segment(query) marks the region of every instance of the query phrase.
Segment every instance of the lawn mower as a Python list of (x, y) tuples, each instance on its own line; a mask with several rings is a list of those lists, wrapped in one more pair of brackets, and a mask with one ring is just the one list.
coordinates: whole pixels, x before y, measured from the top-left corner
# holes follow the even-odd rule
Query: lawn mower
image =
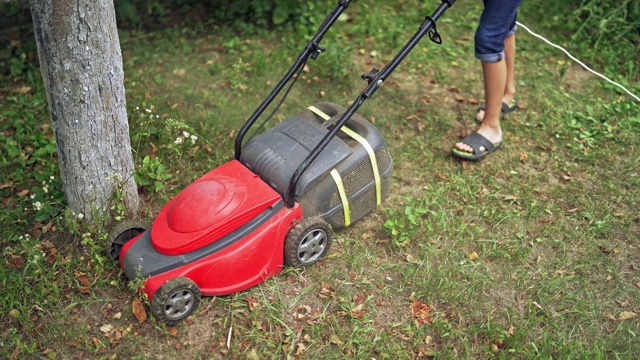
[[(338, 4), (323, 22), (294, 64), (242, 127), (235, 139), (235, 158), (207, 173), (182, 190), (162, 208), (150, 228), (122, 223), (109, 233), (106, 249), (113, 259), (118, 259), (127, 278), (142, 280), (141, 290), (149, 297), (151, 315), (168, 325), (175, 325), (191, 315), (198, 307), (201, 296), (227, 295), (250, 288), (281, 272), (284, 266), (305, 267), (320, 261), (330, 249), (332, 232), (347, 227), (374, 210), (388, 196), (393, 163), (384, 138), (374, 125), (355, 112), (371, 96), (426, 34), (436, 43), (441, 43), (435, 22), (456, 0), (444, 0), (431, 16), (425, 18), (419, 29), (389, 63), (380, 70), (374, 68), (363, 77), (369, 83), (354, 102), (346, 109), (331, 103), (317, 103), (267, 130), (262, 129), (287, 96), (309, 58), (315, 59), (326, 50), (318, 45), (328, 30), (349, 5), (350, 0), (339, 0)], [(285, 87), (285, 93), (265, 121), (255, 123)]]

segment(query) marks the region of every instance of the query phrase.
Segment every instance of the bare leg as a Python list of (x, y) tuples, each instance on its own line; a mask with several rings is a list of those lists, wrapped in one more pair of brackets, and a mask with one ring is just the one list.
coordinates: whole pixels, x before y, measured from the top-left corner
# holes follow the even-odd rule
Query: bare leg
[[(507, 79), (502, 98), (502, 103), (510, 104), (514, 98), (516, 90), (515, 85), (515, 73), (514, 69), (516, 49), (516, 39), (515, 35), (511, 35), (505, 39), (505, 49), (504, 47), (507, 75)], [(483, 119), (485, 114), (484, 110), (479, 110), (477, 115), (479, 119)]]
[[(507, 61), (503, 59), (497, 62), (482, 62), (484, 81), (486, 104), (486, 110), (482, 122), (477, 130), (478, 133), (482, 135), (494, 144), (502, 141), (502, 134), (500, 126), (501, 106), (505, 90), (507, 86)], [(473, 148), (463, 142), (459, 142), (454, 145), (458, 149), (467, 152), (473, 152)]]

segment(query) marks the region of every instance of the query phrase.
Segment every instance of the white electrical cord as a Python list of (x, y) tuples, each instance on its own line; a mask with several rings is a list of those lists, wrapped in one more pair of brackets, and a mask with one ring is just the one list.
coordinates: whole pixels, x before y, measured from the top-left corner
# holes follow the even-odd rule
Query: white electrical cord
[(612, 84), (622, 89), (633, 98), (640, 103), (640, 97), (632, 93), (626, 88), (622, 85), (593, 70), (576, 58), (570, 54), (567, 50), (562, 47), (551, 42), (542, 36), (535, 33), (527, 27), (520, 22), (516, 22), (518, 26), (523, 28), (533, 36), (558, 49), (562, 51), (571, 59), (579, 64), (588, 71), (595, 75), (600, 77)]

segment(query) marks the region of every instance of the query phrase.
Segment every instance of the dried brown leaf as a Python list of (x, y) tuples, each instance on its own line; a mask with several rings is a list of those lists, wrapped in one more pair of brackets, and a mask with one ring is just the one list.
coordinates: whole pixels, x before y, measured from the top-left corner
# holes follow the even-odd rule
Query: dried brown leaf
[(133, 315), (137, 318), (140, 323), (144, 322), (147, 318), (146, 310), (145, 309), (144, 305), (140, 299), (139, 298), (135, 298), (132, 303), (132, 311)]
[(470, 261), (474, 261), (478, 259), (478, 254), (474, 251), (468, 254), (468, 258)]
[(521, 152), (520, 155), (520, 161), (523, 163), (527, 160), (528, 156), (526, 152)]
[(410, 310), (412, 317), (416, 323), (417, 326), (420, 326), (424, 324), (432, 321), (432, 312), (430, 307), (425, 303), (421, 301), (417, 300), (412, 303)]
[(639, 316), (638, 315), (638, 314), (628, 311), (622, 311), (618, 316), (618, 320), (622, 321), (627, 320), (633, 319)]
[(258, 302), (257, 300), (250, 295), (246, 295), (246, 300), (250, 311), (254, 311), (257, 307), (259, 303)]
[(9, 267), (20, 269), (24, 268), (25, 264), (25, 260), (22, 257), (18, 256), (11, 255), (11, 262), (9, 265)]
[(101, 332), (105, 333), (106, 334), (113, 330), (113, 326), (109, 324), (104, 324), (99, 328)]

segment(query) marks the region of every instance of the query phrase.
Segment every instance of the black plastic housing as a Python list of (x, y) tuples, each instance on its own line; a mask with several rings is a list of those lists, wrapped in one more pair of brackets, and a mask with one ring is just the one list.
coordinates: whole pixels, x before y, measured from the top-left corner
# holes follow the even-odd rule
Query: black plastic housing
[[(338, 192), (337, 185), (330, 173), (334, 168), (340, 174), (349, 203), (351, 223), (355, 222), (376, 208), (377, 202), (374, 175), (369, 154), (363, 145), (341, 130), (310, 165), (301, 177), (296, 186), (296, 200), (301, 206), (305, 217), (320, 216), (336, 230), (345, 227), (344, 208)], [(338, 105), (330, 103), (320, 103), (313, 105), (330, 117), (328, 121), (315, 113), (307, 109), (289, 118), (251, 140), (244, 149), (240, 161), (279, 193), (285, 197), (293, 173), (330, 129), (345, 109)], [(358, 134), (367, 141), (374, 152), (379, 172), (382, 202), (388, 196), (393, 163), (386, 143), (382, 135), (375, 126), (360, 116), (354, 113), (345, 126)]]

